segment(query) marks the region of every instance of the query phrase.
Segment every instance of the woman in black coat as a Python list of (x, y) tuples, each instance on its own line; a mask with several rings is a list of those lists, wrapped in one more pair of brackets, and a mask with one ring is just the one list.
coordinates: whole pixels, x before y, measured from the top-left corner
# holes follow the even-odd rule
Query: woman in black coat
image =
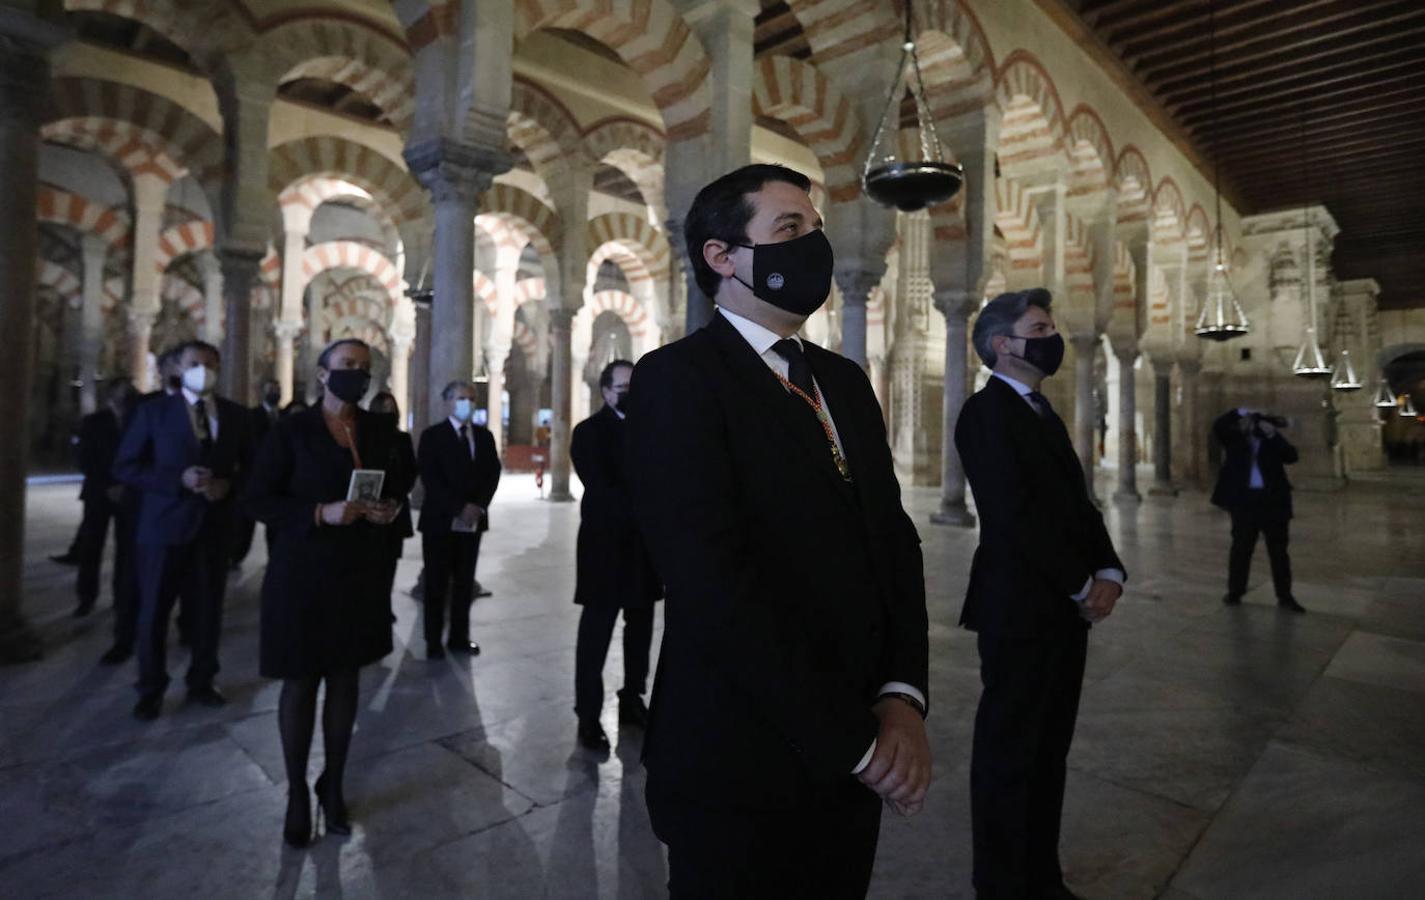
[[(392, 593), (399, 560), (403, 554), (404, 541), (415, 534), (412, 515), (408, 504), (403, 504), (391, 532), (393, 551), (389, 559), (388, 575), (386, 581), (386, 594), (389, 599)], [(400, 418), (399, 406), (394, 395), (387, 391), (382, 391), (373, 396), (368, 406), (369, 411), (377, 414), (393, 416), (399, 424)], [(400, 432), (398, 439), (403, 469), (412, 472), (418, 471), (414, 449), (409, 432)]]
[[(258, 455), (246, 489), (246, 510), (276, 535), (261, 592), (260, 674), (283, 680), (278, 720), (290, 790), (283, 838), (294, 847), (306, 846), (312, 838), (311, 808), (306, 776), (320, 684), (327, 684), (322, 719), (326, 767), (314, 786), (330, 833), (346, 834), (351, 831), (341, 784), (358, 704), (358, 668), (381, 659), (393, 650), (389, 591), (384, 591), (398, 517), (415, 476), (403, 447), (408, 440), (391, 417), (365, 412), (356, 405), (370, 384), (370, 348), (363, 341), (348, 339), (329, 344), (317, 361), (324, 395), (315, 407), (278, 421)], [(384, 470), (380, 500), (346, 500), (353, 469)]]

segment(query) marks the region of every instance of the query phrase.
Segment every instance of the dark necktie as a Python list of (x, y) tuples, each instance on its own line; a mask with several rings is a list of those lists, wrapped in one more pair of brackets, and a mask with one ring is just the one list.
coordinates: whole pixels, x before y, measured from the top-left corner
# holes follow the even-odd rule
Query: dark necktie
[(1026, 396), (1031, 400), (1034, 407), (1041, 418), (1046, 419), (1050, 419), (1054, 414), (1054, 410), (1050, 402), (1047, 397), (1037, 391), (1031, 391)]
[(200, 398), (194, 403), (194, 411), (197, 421), (200, 444), (203, 450), (210, 450), (213, 440), (205, 401)]
[(808, 398), (815, 399), (817, 395), (810, 368), (802, 348), (795, 340), (788, 338), (776, 342), (771, 348), (789, 363), (788, 381), (806, 394)]
[(474, 447), (471, 438), (470, 425), (467, 423), (461, 426), (460, 433), (461, 442), (472, 460), (474, 457)]

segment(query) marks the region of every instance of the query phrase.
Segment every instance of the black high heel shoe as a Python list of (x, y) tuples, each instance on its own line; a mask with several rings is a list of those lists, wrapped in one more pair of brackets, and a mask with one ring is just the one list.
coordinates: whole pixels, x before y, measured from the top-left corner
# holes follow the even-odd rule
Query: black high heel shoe
[(343, 801), (339, 798), (330, 798), (326, 789), (327, 779), (327, 774), (324, 770), (315, 782), (315, 790), (317, 798), (325, 819), (325, 830), (329, 833), (345, 836), (351, 834), (351, 826), (348, 811)]
[(295, 849), (304, 849), (312, 843), (312, 819), (310, 797), (307, 787), (304, 782), (299, 790), (289, 788), (289, 795), (283, 830), (283, 837), (286, 844)]

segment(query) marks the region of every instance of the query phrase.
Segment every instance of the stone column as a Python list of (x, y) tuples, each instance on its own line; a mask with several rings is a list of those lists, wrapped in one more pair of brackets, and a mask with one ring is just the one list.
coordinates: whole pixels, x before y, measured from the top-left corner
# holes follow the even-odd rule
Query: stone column
[(487, 405), (488, 425), (500, 451), (504, 451), (503, 400), (502, 395), (505, 389), (505, 368), (511, 353), (516, 306), (515, 287), (523, 245), (502, 245), (496, 248), (495, 279), (497, 301), (495, 314), (491, 323), (490, 336), (486, 349), (489, 372)]
[[(294, 395), (295, 367), (295, 340), (302, 330), (301, 323), (286, 321), (277, 321), (273, 326), (276, 346), (275, 377), (281, 387), (281, 401), (283, 405), (291, 401)], [(311, 373), (304, 373), (305, 378)]]
[(96, 388), (99, 378), (99, 359), (103, 344), (103, 275), (108, 246), (106, 241), (94, 234), (85, 234), (81, 240), (83, 279), (83, 297), (80, 319), (80, 344), (79, 357), (81, 388), (81, 410), (85, 415), (93, 412), (100, 406)]
[(411, 354), (413, 345), (413, 336), (394, 333), (389, 336), (390, 358), (390, 391), (395, 398), (402, 417), (399, 421), (399, 426), (404, 430), (406, 426), (405, 417), (410, 412), (410, 382), (409, 375)]
[(221, 263), (213, 252), (204, 252), (198, 258), (198, 263), (203, 279), (205, 307), (205, 323), (203, 339), (216, 346), (220, 344), (223, 338), (224, 295)]
[(29, 408), (33, 379), (33, 344), (31, 337), (34, 323), (36, 263), (38, 249), (37, 196), (40, 113), (49, 84), (48, 51), (65, 36), (31, 15), (6, 7), (0, 9), (0, 181), (4, 187), (4, 202), (0, 202), (0, 282), (6, 293), (0, 304), (0, 333), (14, 338), (10, 352), (0, 354), (0, 421), (6, 422), (5, 452), (0, 453), (0, 663), (38, 659), (41, 645), (22, 614), (26, 474), (29, 445)]
[[(303, 258), (307, 244), (309, 217), (304, 223), (284, 222), (281, 293), (275, 330), (277, 337), (277, 352), (276, 379), (280, 384), (284, 404), (290, 401), (295, 391), (293, 366), (294, 340), (301, 331), (303, 318), (303, 300), (306, 283), (303, 267)], [(310, 377), (310, 373), (304, 373), (304, 377)]]
[(222, 382), (224, 394), (230, 399), (245, 406), (253, 403), (251, 380), (251, 355), (252, 293), (258, 283), (262, 254), (254, 254), (241, 245), (229, 244), (220, 251), (221, 274), (225, 307), (224, 336), (222, 347)]
[(1130, 345), (1126, 346), (1114, 345), (1114, 352), (1119, 364), (1118, 431), (1118, 487), (1113, 496), (1116, 502), (1136, 503), (1142, 500), (1137, 488), (1136, 470), (1137, 460), (1136, 409), (1136, 374), (1133, 367), (1138, 356), (1137, 347)]
[(1090, 333), (1077, 335), (1071, 339), (1075, 352), (1075, 401), (1073, 442), (1083, 470), (1086, 486), (1090, 495), (1094, 496), (1094, 480), (1096, 432), (1095, 412), (1093, 400), (1094, 372), (1094, 360), (1099, 344), (1097, 336)]
[(130, 349), (130, 375), (140, 392), (148, 390), (148, 359), (151, 327), (161, 311), (161, 274), (158, 270), (158, 245), (167, 191), (170, 183), (166, 178), (150, 173), (139, 173), (132, 177), (132, 197), (134, 209), (133, 230), (133, 254), (130, 291), (131, 316)]
[(934, 296), (935, 305), (945, 317), (946, 333), (941, 455), (942, 463), (942, 493), (940, 507), (931, 517), (934, 524), (970, 527), (977, 521), (968, 511), (965, 501), (966, 480), (962, 462), (954, 443), (954, 429), (968, 393), (967, 361), (969, 311), (978, 308), (978, 298), (969, 292), (957, 289), (937, 289)]
[(415, 389), (411, 391), (409, 413), (414, 431), (418, 434), (431, 423), (431, 396), (428, 389), (431, 382), (430, 357), (432, 343), (431, 328), (431, 303), (417, 301), (415, 305), (415, 338), (409, 382)]
[(575, 374), (572, 364), (572, 324), (576, 311), (565, 308), (550, 310), (550, 333), (552, 346), (551, 387), (551, 399), (553, 410), (551, 433), (551, 488), (549, 499), (556, 502), (568, 502), (574, 499), (570, 489), (571, 463), (569, 445), (572, 429), (572, 393)]
[(1182, 426), (1181, 444), (1183, 449), (1182, 470), (1184, 478), (1193, 487), (1202, 487), (1202, 454), (1200, 450), (1206, 443), (1199, 419), (1199, 388), (1202, 363), (1200, 359), (1179, 358), (1177, 362), (1180, 374), (1183, 401), (1180, 419)]
[(870, 271), (859, 270), (836, 273), (836, 283), (842, 294), (842, 327), (841, 354), (865, 368), (867, 364), (867, 305), (870, 292), (878, 286), (882, 275)]
[(1155, 388), (1154, 395), (1155, 432), (1154, 437), (1154, 482), (1148, 493), (1155, 496), (1175, 496), (1177, 492), (1172, 483), (1172, 425), (1171, 375), (1173, 363), (1170, 358), (1154, 358), (1152, 362)]

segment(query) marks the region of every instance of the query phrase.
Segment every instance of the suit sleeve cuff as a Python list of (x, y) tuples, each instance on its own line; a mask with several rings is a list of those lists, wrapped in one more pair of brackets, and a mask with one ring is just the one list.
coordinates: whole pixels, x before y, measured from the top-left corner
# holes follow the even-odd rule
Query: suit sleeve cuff
[(874, 738), (872, 743), (853, 770), (851, 774), (858, 775), (868, 766), (875, 753), (877, 743)]
[(896, 681), (891, 681), (881, 686), (877, 696), (883, 696), (889, 694), (902, 693), (913, 697), (920, 705), (923, 710), (929, 707), (923, 692), (912, 684)]
[(1092, 587), (1094, 577), (1090, 576), (1085, 582), (1082, 588), (1077, 592), (1070, 595), (1070, 599), (1077, 603), (1081, 602), (1086, 599)]
[(1110, 581), (1122, 586), (1126, 583), (1126, 575), (1121, 569), (1109, 567), (1095, 571), (1094, 579)]

